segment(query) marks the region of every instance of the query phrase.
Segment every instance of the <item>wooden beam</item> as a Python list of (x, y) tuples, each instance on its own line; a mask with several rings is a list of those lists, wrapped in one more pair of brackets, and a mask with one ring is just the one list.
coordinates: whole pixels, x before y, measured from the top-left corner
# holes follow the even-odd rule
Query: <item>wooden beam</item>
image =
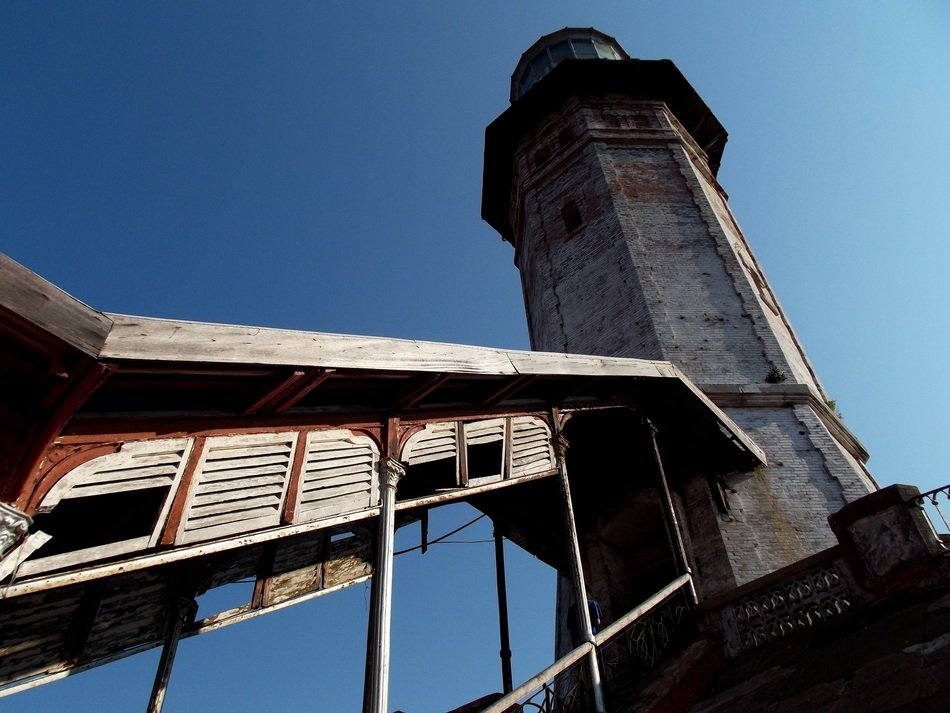
[(202, 436), (197, 436), (193, 445), (188, 462), (183, 473), (159, 542), (163, 545), (170, 545), (174, 544), (195, 476), (204, 451), (206, 438)]
[(405, 409), (412, 408), (427, 396), (451, 378), (451, 375), (440, 373), (429, 376), (424, 380), (422, 384), (418, 386), (399, 399), (391, 408), (392, 413), (398, 413)]
[(535, 380), (537, 375), (523, 375), (513, 379), (482, 401), (482, 406), (492, 406), (497, 404), (507, 398), (509, 398)]
[(0, 253), (0, 306), (91, 357), (97, 357), (112, 327), (112, 319), (74, 298), (8, 257)]
[(66, 425), (74, 416), (76, 411), (102, 384), (115, 369), (111, 364), (92, 363), (86, 371), (53, 409), (42, 417), (42, 426), (29, 435), (30, 441), (23, 454), (23, 472), (29, 481), (35, 479), (44, 460), (48, 449)]
[(276, 385), (270, 388), (255, 401), (240, 413), (245, 416), (254, 414), (258, 412), (267, 410), (271, 407), (283, 397), (292, 389), (294, 385), (306, 376), (306, 372), (302, 370), (295, 370), (290, 373)]
[(307, 379), (302, 383), (298, 385), (273, 408), (272, 413), (279, 414), (291, 408), (315, 389), (333, 376), (336, 371), (335, 369), (322, 369), (315, 371), (309, 371)]

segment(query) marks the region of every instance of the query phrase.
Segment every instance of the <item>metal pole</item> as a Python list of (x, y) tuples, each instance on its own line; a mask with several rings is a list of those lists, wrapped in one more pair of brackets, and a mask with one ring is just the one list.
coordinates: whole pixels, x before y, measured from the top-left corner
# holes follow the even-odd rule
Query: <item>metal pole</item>
[(678, 562), (679, 573), (689, 575), (689, 586), (693, 603), (697, 603), (698, 599), (687, 554), (678, 519), (671, 494), (657, 441), (657, 428), (648, 418), (645, 422), (650, 432), (655, 461), (658, 471), (664, 498), (667, 531)]
[(502, 670), (503, 690), (504, 694), (511, 693), (513, 686), (511, 660), (512, 653), (510, 647), (508, 613), (505, 567), (504, 550), (504, 538), (496, 527), (493, 531), (495, 552), (497, 597), (498, 598), (500, 646), (500, 653)]
[(173, 665), (184, 624), (194, 604), (193, 599), (181, 597), (173, 603), (174, 608), (173, 617), (165, 640), (147, 708), (145, 713), (161, 713)]
[(580, 632), (586, 641), (592, 645), (588, 657), (596, 713), (606, 713), (597, 650), (587, 603), (587, 589), (583, 572), (583, 567), (572, 501), (566, 461), (566, 451), (568, 444), (561, 432), (558, 411), (552, 408), (552, 418), (558, 462), (559, 478), (571, 553), (571, 564), (574, 586), (576, 609), (580, 618)]
[(380, 513), (376, 565), (373, 577), (373, 592), (369, 642), (367, 653), (368, 663), (368, 679), (363, 708), (364, 713), (386, 713), (388, 697), (392, 596), (395, 507), (396, 488), (400, 479), (405, 475), (405, 468), (398, 462), (388, 457), (384, 462), (381, 483)]

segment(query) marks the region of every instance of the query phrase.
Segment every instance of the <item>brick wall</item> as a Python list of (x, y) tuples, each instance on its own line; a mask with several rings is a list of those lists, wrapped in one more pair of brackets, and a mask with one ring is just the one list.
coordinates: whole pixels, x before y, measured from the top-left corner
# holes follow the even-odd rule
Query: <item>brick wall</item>
[[(702, 387), (762, 384), (777, 377), (808, 387), (819, 402), (824, 399), (820, 383), (733, 216), (704, 155), (662, 103), (612, 96), (569, 100), (560, 113), (546, 117), (519, 145), (515, 162), (516, 189), (510, 212), (533, 349), (670, 360)], [(835, 543), (825, 517), (874, 487), (860, 463), (829, 433), (808, 404), (735, 408), (727, 411), (769, 455), (770, 467), (728, 477), (730, 512), (722, 514), (701, 499), (710, 495), (694, 483), (683, 488), (694, 558), (704, 567), (710, 593), (744, 583)]]

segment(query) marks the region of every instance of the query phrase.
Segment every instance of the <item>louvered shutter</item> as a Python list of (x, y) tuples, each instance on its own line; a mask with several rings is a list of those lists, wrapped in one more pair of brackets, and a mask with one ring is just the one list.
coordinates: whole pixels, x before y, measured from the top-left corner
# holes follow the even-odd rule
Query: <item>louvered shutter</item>
[(132, 490), (173, 485), (179, 477), (192, 441), (186, 438), (134, 442), (123, 444), (119, 452), (96, 458), (75, 468), (57, 482), (45, 496), (38, 510), (42, 512), (50, 509), (62, 500)]
[(497, 441), (504, 439), (504, 433), (505, 419), (501, 418), (474, 422), (464, 423), (465, 440), (468, 445), (475, 445)]
[(372, 439), (366, 436), (358, 436), (347, 430), (311, 432), (307, 439), (307, 451), (298, 488), (298, 500), (295, 511), (295, 520), (301, 522), (371, 507), (377, 503), (378, 491), (378, 449)]
[(294, 455), (296, 433), (287, 433), (208, 437), (197, 467), (178, 537), (180, 543), (200, 541), (278, 525)]
[(445, 422), (426, 425), (424, 429), (414, 434), (409, 438), (403, 451), (403, 461), (410, 465), (457, 457), (457, 448), (456, 422)]
[[(38, 518), (46, 513), (55, 518), (55, 509), (59, 504), (82, 499), (84, 504), (88, 498), (149, 489), (164, 489), (166, 494), (157, 493), (153, 509), (143, 514), (152, 520), (142, 522), (142, 528), (149, 533), (127, 539), (116, 538), (88, 548), (71, 550), (47, 556), (39, 548), (34, 559), (29, 559), (20, 566), (19, 573), (25, 575), (141, 550), (154, 545), (170, 508), (172, 500), (191, 450), (193, 439), (179, 438), (125, 443), (117, 453), (100, 456), (78, 466), (61, 478), (47, 493), (37, 510)], [(50, 537), (42, 532), (35, 532), (24, 545), (29, 550), (41, 547)], [(108, 537), (108, 521), (101, 525), (104, 536)], [(69, 541), (69, 531), (59, 535)], [(95, 503), (89, 501), (88, 505), (95, 509)]]
[(511, 472), (512, 476), (524, 475), (554, 469), (556, 465), (550, 431), (546, 423), (539, 418), (531, 416), (512, 417), (512, 435)]

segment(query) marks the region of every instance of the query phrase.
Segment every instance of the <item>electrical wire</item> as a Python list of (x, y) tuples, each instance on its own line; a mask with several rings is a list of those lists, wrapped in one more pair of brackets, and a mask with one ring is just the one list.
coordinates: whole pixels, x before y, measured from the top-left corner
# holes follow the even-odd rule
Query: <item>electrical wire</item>
[(424, 545), (420, 544), (410, 548), (394, 552), (394, 556), (403, 554), (420, 549), (424, 546), (428, 546), (433, 544), (437, 544), (445, 540), (455, 534), (479, 521), (487, 515), (483, 514), (474, 519), (443, 535), (428, 542)]

